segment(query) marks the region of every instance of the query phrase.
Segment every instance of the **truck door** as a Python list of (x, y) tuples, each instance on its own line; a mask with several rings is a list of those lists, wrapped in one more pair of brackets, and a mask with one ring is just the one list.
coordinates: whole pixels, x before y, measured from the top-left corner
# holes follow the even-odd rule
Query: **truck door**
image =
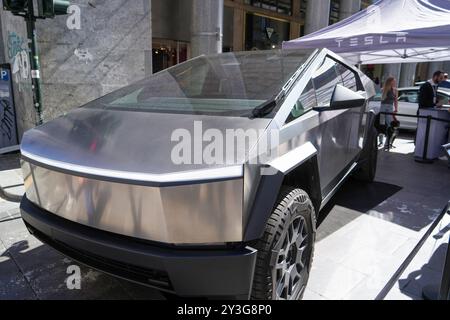
[[(318, 131), (316, 135), (316, 147), (319, 151), (318, 157), (321, 180), (322, 192), (325, 197), (336, 185), (351, 163), (350, 157), (355, 151), (349, 148), (350, 137), (355, 116), (354, 110), (348, 109), (336, 110), (325, 111), (318, 114), (319, 120), (319, 124)], [(345, 85), (341, 71), (342, 65), (333, 59), (327, 57), (321, 67), (315, 73), (312, 80), (316, 94), (318, 106), (329, 106), (334, 89), (337, 84)]]

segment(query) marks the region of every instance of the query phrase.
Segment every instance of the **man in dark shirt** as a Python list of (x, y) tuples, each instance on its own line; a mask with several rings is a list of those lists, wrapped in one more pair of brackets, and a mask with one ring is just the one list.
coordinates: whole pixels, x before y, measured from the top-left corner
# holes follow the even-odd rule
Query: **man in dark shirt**
[(419, 91), (419, 98), (418, 96), (419, 103), (419, 109), (426, 108), (432, 108), (440, 105), (437, 98), (437, 92), (439, 84), (443, 81), (444, 77), (444, 73), (441, 71), (437, 71), (433, 74), (433, 78), (422, 85)]

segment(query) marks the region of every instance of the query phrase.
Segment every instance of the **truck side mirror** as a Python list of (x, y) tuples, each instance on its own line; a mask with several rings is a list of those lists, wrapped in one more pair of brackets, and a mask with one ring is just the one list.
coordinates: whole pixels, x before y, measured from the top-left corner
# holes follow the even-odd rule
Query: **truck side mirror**
[(318, 111), (337, 110), (353, 108), (360, 108), (365, 104), (366, 100), (364, 96), (357, 92), (355, 92), (339, 84), (337, 84), (333, 92), (332, 97), (330, 102), (330, 106), (320, 107), (314, 108), (314, 110)]

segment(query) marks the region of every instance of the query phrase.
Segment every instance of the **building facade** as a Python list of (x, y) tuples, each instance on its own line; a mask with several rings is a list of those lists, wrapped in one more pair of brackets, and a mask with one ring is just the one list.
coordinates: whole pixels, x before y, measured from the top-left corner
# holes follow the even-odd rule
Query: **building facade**
[[(43, 113), (44, 121), (48, 121), (101, 96), (151, 74), (152, 43), (151, 18), (151, 0), (135, 0), (131, 1), (115, 0), (102, 1), (98, 0), (73, 0), (70, 14), (52, 19), (40, 20), (36, 22), (41, 64), (40, 76), (42, 81), (43, 105)], [(25, 23), (23, 18), (14, 16), (0, 8), (1, 41), (3, 49), (2, 62), (11, 65), (16, 116), (19, 136), (36, 125), (36, 113), (33, 105), (30, 64), (28, 54), (28, 43)]]

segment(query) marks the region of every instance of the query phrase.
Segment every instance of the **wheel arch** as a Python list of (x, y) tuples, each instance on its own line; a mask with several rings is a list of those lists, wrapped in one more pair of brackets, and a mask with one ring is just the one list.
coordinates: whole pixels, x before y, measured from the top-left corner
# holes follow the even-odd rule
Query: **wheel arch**
[(255, 198), (249, 212), (249, 218), (245, 227), (243, 240), (247, 242), (261, 238), (264, 232), (265, 226), (276, 204), (278, 197), (280, 191), (284, 185), (302, 189), (309, 195), (317, 215), (321, 204), (322, 199), (317, 154), (317, 149), (309, 142), (301, 146), (270, 162), (267, 167), (272, 174), (261, 175)]
[(366, 129), (364, 135), (364, 141), (363, 148), (358, 159), (358, 166), (359, 166), (365, 161), (369, 158), (371, 150), (370, 144), (371, 142), (378, 134), (375, 124), (376, 124), (376, 119), (378, 114), (372, 109), (367, 112), (366, 127)]

